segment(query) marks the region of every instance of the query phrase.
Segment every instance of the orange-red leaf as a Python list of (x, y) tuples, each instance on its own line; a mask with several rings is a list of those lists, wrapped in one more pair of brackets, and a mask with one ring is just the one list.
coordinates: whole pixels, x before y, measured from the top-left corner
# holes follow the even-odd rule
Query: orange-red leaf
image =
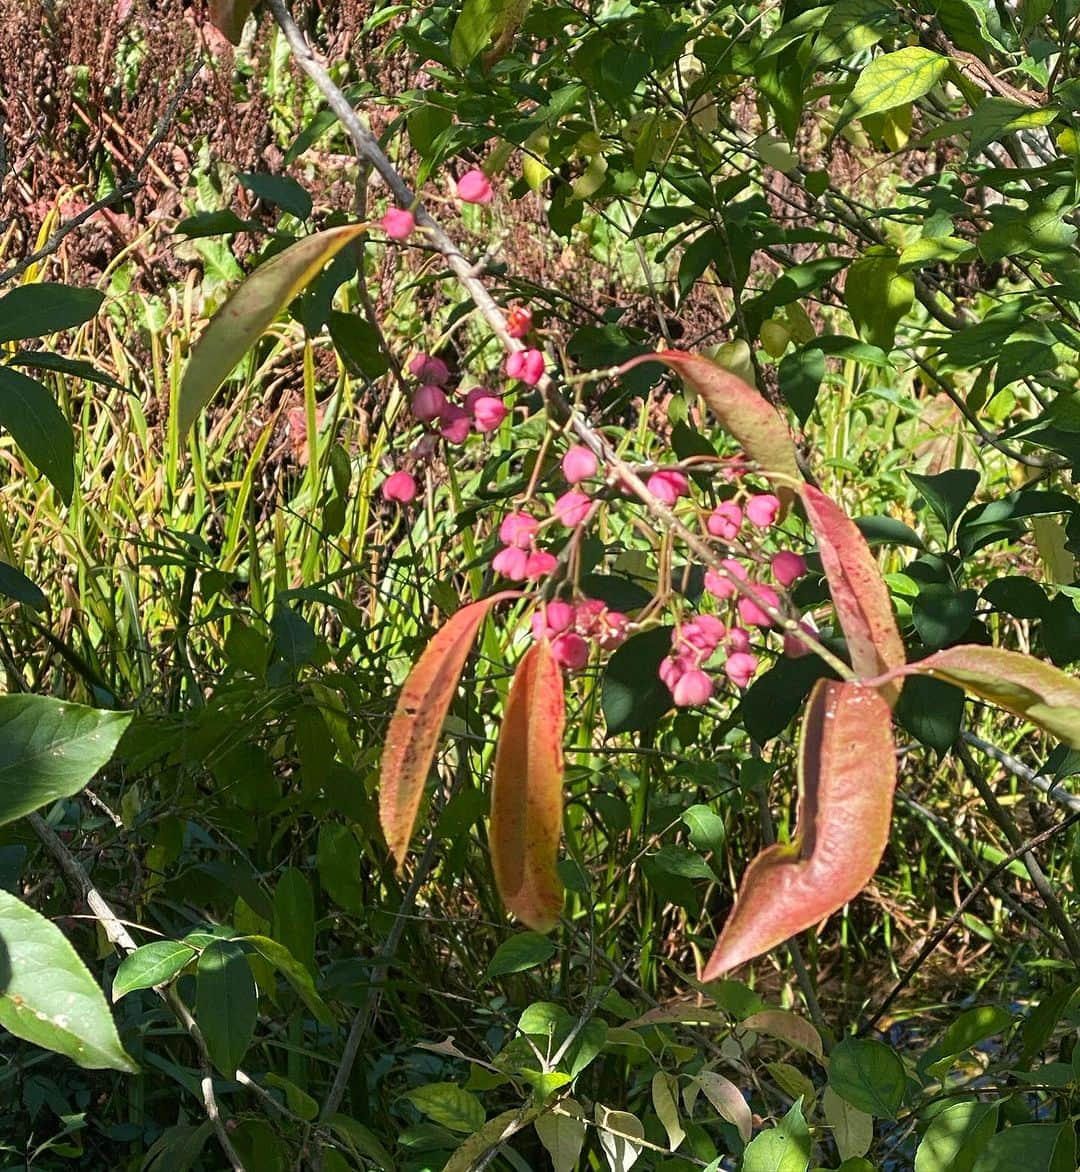
[(1035, 723), (1076, 749), (1080, 749), (1080, 682), (1049, 664), (1022, 653), (980, 645), (957, 645), (888, 673), (885, 680), (912, 674), (924, 674), (947, 681)]
[(756, 390), (739, 377), (706, 357), (678, 350), (667, 350), (634, 358), (619, 369), (625, 371), (649, 361), (661, 362), (677, 372), (693, 390), (702, 396), (723, 427), (739, 442), (748, 458), (758, 465), (765, 476), (776, 478), (773, 488), (786, 510), (794, 495), (794, 485), (802, 479), (796, 459), (794, 443), (789, 428), (777, 410)]
[(547, 639), (534, 643), (519, 662), (508, 696), (495, 757), (490, 830), (491, 855), (497, 888), (508, 909), (527, 926), (539, 932), (549, 932), (558, 922), (563, 902), (563, 887), (556, 870), (558, 845), (562, 827), (563, 801), (563, 772), (562, 743), (565, 715), (563, 680)]
[(235, 45), (239, 43), (244, 25), (254, 6), (255, 0), (210, 0), (210, 21), (217, 28)]
[[(887, 588), (876, 561), (861, 531), (836, 503), (814, 486), (806, 484), (800, 488), (801, 499), (817, 539), (820, 554), (839, 622), (846, 638), (853, 667), (862, 678), (876, 677), (904, 664), (905, 652), (893, 613)], [(890, 704), (895, 704), (900, 692), (899, 684), (889, 684), (883, 689)]]
[(812, 691), (802, 729), (799, 765), (799, 804), (796, 830), (791, 843), (768, 847), (751, 862), (743, 877), (736, 903), (703, 974), (703, 980), (713, 980), (814, 924), (853, 898), (873, 876), (888, 840), (896, 769), (889, 707), (874, 688), (854, 683), (820, 680)]
[(381, 764), (379, 803), (380, 822), (387, 842), (399, 867), (403, 862), (413, 830), (435, 747), (467, 657), (479, 627), (491, 606), (500, 600), (520, 596), (518, 591), (504, 591), (464, 607), (457, 611), (431, 639), (403, 685), (388, 731)]

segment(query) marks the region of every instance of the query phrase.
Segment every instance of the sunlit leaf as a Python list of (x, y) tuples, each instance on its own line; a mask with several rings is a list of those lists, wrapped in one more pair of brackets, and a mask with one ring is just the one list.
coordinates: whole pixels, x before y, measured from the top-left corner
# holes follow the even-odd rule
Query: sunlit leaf
[(563, 886), (556, 869), (558, 844), (562, 829), (563, 791), (562, 735), (566, 716), (562, 675), (547, 639), (533, 643), (518, 665), (506, 703), (495, 756), (490, 835), (492, 861), (498, 892), (509, 910), (535, 932), (548, 932), (557, 924), (563, 901)]
[[(893, 613), (887, 587), (863, 534), (836, 503), (814, 486), (807, 484), (800, 489), (801, 499), (818, 542), (819, 551), (838, 618), (846, 639), (853, 667), (860, 676), (875, 677), (904, 663), (905, 652)], [(895, 704), (900, 688), (892, 687), (885, 693), (891, 704)]]
[(742, 1172), (805, 1172), (809, 1165), (812, 1144), (810, 1134), (802, 1112), (802, 1099), (796, 1101), (777, 1126), (763, 1131), (751, 1141), (743, 1155), (741, 1166)]
[(327, 262), (366, 229), (364, 224), (352, 224), (327, 230), (301, 239), (261, 265), (243, 282), (214, 317), (194, 347), (180, 386), (177, 419), (180, 434), (185, 436), (199, 414), (210, 402), (221, 385), (252, 346), (281, 312), (319, 273)]
[(678, 1079), (665, 1071), (658, 1071), (654, 1074), (651, 1084), (651, 1096), (654, 1110), (667, 1135), (668, 1145), (671, 1150), (677, 1150), (685, 1138), (685, 1132), (680, 1123), (678, 1104)]
[(736, 903), (702, 976), (710, 981), (818, 922), (855, 896), (872, 877), (887, 843), (896, 773), (889, 707), (873, 688), (822, 679), (811, 694), (802, 729), (799, 760), (799, 810), (793, 841), (768, 847), (751, 862), (744, 875)]
[(726, 1077), (714, 1071), (701, 1071), (695, 1077), (698, 1084), (716, 1111), (725, 1119), (734, 1125), (744, 1143), (748, 1143), (752, 1133), (752, 1112), (742, 1092)]
[(886, 110), (905, 103), (914, 101), (928, 93), (947, 74), (950, 64), (948, 59), (928, 49), (912, 46), (876, 57), (870, 64), (858, 72), (856, 81), (836, 127), (836, 134), (853, 119)]
[(822, 1097), (822, 1107), (826, 1122), (830, 1125), (841, 1160), (863, 1157), (873, 1142), (873, 1117), (848, 1102), (837, 1094), (831, 1086), (827, 1086)]
[(636, 1162), (643, 1149), (633, 1141), (645, 1138), (644, 1126), (636, 1116), (624, 1111), (612, 1110), (597, 1102), (595, 1106), (595, 1116), (601, 1148), (612, 1172), (627, 1172)]
[(819, 1059), (823, 1058), (824, 1050), (823, 1043), (819, 1032), (809, 1021), (793, 1013), (783, 1010), (766, 1009), (757, 1012), (744, 1019), (740, 1024), (740, 1030), (750, 1031), (778, 1039), (812, 1054)]
[(380, 822), (388, 845), (398, 865), (403, 863), (416, 819), (437, 741), (466, 659), (480, 625), (490, 608), (498, 601), (517, 596), (517, 592), (507, 590), (461, 608), (445, 623), (428, 644), (403, 685), (388, 731), (381, 764), (379, 803)]
[(131, 991), (162, 985), (173, 979), (196, 955), (195, 950), (186, 944), (169, 940), (158, 940), (143, 946), (126, 956), (121, 962), (112, 983), (112, 999), (114, 1003)]
[(763, 474), (775, 478), (773, 488), (786, 507), (793, 497), (794, 485), (802, 480), (796, 459), (793, 440), (787, 424), (773, 406), (757, 391), (736, 375), (703, 356), (675, 350), (666, 350), (632, 359), (619, 369), (624, 372), (649, 361), (661, 362), (677, 372), (693, 390), (702, 396), (723, 427), (739, 442), (748, 458), (760, 467)]

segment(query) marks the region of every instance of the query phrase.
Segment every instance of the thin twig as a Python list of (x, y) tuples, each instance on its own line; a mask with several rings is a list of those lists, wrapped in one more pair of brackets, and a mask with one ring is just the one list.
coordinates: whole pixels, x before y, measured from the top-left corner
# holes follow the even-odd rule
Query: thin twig
[(1013, 775), (1034, 786), (1054, 801), (1075, 812), (1080, 812), (1080, 797), (1061, 789), (1058, 781), (1054, 781), (1039, 774), (1010, 754), (965, 729), (960, 736), (968, 744), (994, 759)]

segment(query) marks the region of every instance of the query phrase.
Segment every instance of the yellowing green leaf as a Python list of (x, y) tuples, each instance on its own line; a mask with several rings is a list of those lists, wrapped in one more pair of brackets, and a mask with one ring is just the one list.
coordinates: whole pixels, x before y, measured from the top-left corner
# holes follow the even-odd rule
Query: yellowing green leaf
[(836, 134), (853, 119), (893, 108), (907, 102), (913, 102), (927, 93), (944, 78), (950, 67), (948, 58), (925, 48), (914, 46), (879, 56), (860, 72), (836, 127)]

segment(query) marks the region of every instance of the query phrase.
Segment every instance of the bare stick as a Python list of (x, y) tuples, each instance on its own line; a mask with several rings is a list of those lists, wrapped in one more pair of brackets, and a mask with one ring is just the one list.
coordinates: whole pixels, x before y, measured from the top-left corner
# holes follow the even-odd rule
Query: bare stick
[(1075, 812), (1080, 811), (1080, 797), (1061, 789), (1058, 783), (1039, 774), (1010, 754), (965, 729), (961, 735), (964, 742), (994, 759), (1010, 773), (1037, 788), (1054, 801)]

